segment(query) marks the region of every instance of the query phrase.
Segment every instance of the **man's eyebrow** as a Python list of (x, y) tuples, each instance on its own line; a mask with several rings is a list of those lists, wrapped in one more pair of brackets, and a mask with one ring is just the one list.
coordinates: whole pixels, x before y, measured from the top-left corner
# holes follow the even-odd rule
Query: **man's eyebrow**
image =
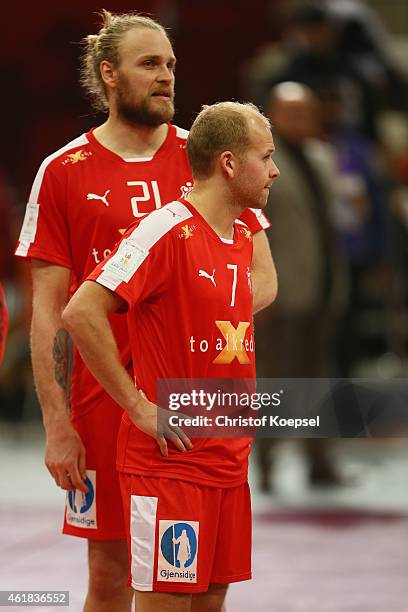
[[(140, 56), (140, 60), (153, 59), (151, 60), (160, 61), (163, 59), (163, 56), (155, 54), (151, 54), (147, 53)], [(174, 57), (170, 57), (168, 61), (168, 62), (173, 64), (174, 66), (176, 63), (176, 58)]]

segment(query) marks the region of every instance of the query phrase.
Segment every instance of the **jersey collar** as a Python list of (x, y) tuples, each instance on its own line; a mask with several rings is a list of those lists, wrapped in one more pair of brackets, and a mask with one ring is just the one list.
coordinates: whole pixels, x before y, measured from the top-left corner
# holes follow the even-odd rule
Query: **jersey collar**
[(112, 162), (124, 164), (141, 163), (156, 160), (166, 154), (167, 151), (172, 148), (173, 143), (176, 139), (176, 127), (168, 123), (168, 130), (166, 138), (160, 147), (152, 157), (146, 158), (139, 158), (125, 159), (104, 146), (96, 139), (93, 133), (95, 127), (85, 134), (92, 148), (96, 150), (98, 154), (110, 159)]

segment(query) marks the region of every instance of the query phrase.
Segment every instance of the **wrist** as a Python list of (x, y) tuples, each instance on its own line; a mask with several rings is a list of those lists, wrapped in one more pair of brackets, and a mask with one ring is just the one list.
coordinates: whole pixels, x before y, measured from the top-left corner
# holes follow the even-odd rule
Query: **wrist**
[(138, 390), (135, 390), (135, 393), (129, 402), (125, 409), (131, 419), (139, 419), (146, 410), (146, 404), (147, 400), (143, 392), (139, 392)]
[(73, 428), (68, 412), (64, 412), (64, 413), (56, 415), (48, 415), (43, 417), (43, 421), (44, 427), (47, 433), (51, 433), (55, 431), (59, 431), (63, 428)]

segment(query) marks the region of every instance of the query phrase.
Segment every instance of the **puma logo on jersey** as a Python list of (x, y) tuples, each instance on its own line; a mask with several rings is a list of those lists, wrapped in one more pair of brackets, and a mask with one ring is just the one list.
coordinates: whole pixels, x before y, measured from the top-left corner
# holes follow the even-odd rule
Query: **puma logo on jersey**
[(100, 196), (96, 194), (92, 193), (88, 193), (87, 196), (87, 200), (101, 200), (107, 206), (109, 206), (109, 204), (107, 200), (107, 196), (110, 192), (110, 190), (107, 190), (103, 196)]
[(215, 268), (213, 271), (212, 275), (210, 275), (205, 271), (201, 269), (199, 271), (199, 276), (202, 277), (209, 279), (213, 284), (216, 288), (215, 275)]

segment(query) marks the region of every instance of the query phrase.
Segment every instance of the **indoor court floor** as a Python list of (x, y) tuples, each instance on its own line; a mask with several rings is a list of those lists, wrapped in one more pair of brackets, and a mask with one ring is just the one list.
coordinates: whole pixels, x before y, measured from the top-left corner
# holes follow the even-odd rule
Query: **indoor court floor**
[[(250, 479), (252, 484), (254, 520), (253, 539), (253, 581), (232, 585), (227, 600), (227, 612), (403, 612), (408, 610), (408, 489), (406, 476), (408, 469), (408, 445), (406, 441), (342, 441), (335, 442), (334, 455), (342, 472), (352, 476), (352, 485), (327, 489), (309, 489), (306, 480), (306, 472), (300, 451), (294, 442), (282, 442), (277, 452), (273, 494), (258, 493), (256, 468), (251, 464)], [(61, 516), (64, 494), (53, 485), (43, 465), (43, 436), (37, 425), (20, 429), (1, 428), (0, 433), (0, 590), (67, 590), (71, 593), (69, 611), (80, 612), (86, 587), (87, 574), (85, 541), (60, 535)], [(35, 607), (49, 612), (53, 607)]]

